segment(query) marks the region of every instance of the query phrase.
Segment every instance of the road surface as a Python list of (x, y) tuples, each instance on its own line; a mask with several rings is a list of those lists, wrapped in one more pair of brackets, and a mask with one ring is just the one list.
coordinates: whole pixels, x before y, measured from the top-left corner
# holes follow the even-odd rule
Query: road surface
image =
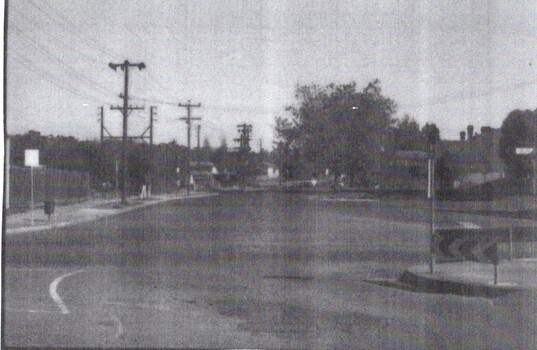
[(4, 238), (3, 341), (6, 346), (66, 347), (317, 348), (404, 349), (451, 349), (455, 348), (526, 349), (537, 348), (537, 307), (535, 296), (531, 292), (515, 293), (495, 299), (431, 293), (409, 289), (397, 283), (397, 279), (408, 266), (427, 262), (429, 244), (427, 213), (419, 209), (404, 209), (377, 202), (336, 202), (318, 201), (303, 195), (252, 193), (171, 202), (76, 226), (44, 232), (11, 235)]

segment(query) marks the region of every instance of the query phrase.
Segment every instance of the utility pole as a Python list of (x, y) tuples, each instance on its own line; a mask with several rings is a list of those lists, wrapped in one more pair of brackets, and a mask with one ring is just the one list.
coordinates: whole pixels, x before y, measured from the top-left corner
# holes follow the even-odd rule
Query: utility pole
[(145, 108), (136, 106), (132, 107), (128, 105), (128, 94), (129, 72), (129, 67), (138, 67), (140, 71), (145, 68), (145, 64), (143, 62), (139, 63), (130, 63), (127, 59), (124, 62), (119, 64), (109, 63), (109, 67), (115, 71), (117, 71), (118, 66), (124, 73), (124, 93), (119, 97), (123, 99), (123, 107), (117, 106), (112, 106), (111, 110), (121, 110), (123, 115), (123, 130), (122, 143), (121, 160), (122, 164), (121, 173), (121, 204), (125, 205), (127, 203), (126, 196), (127, 161), (127, 151), (126, 153), (128, 134), (128, 116), (130, 111), (143, 109)]
[(104, 138), (104, 107), (102, 106), (98, 108), (100, 108), (100, 125), (101, 123), (100, 132), (100, 141), (102, 145)]
[(150, 161), (149, 178), (149, 182), (148, 186), (147, 191), (148, 196), (151, 197), (152, 195), (153, 184), (155, 176), (155, 165), (156, 163), (154, 157), (155, 153), (153, 147), (153, 124), (155, 120), (156, 112), (156, 106), (150, 106), (150, 114), (149, 137), (149, 151)]
[(241, 186), (244, 187), (245, 183), (245, 177), (247, 170), (248, 158), (248, 154), (251, 149), (249, 143), (251, 139), (250, 134), (252, 130), (252, 125), (244, 123), (237, 126), (239, 134), (239, 138), (235, 139), (236, 142), (239, 142), (239, 146), (238, 149), (240, 162), (242, 163), (242, 170), (240, 176)]
[(155, 110), (156, 108), (156, 106), (151, 106), (150, 109), (150, 115), (149, 138), (149, 143), (151, 148), (153, 145), (153, 123), (157, 120), (153, 118), (157, 115)]
[(197, 127), (197, 148), (199, 151), (200, 147), (200, 133), (201, 125), (198, 124)]
[(187, 196), (191, 195), (190, 194), (190, 187), (191, 171), (190, 167), (191, 157), (191, 120), (201, 120), (201, 118), (193, 118), (191, 115), (191, 108), (201, 108), (201, 103), (193, 105), (189, 99), (187, 104), (183, 104), (179, 103), (178, 106), (181, 107), (185, 107), (187, 110), (187, 116), (179, 119), (186, 121), (187, 127), (187, 142), (188, 146), (187, 165), (187, 182), (186, 180)]
[(239, 134), (239, 138), (235, 139), (236, 142), (239, 142), (239, 150), (245, 152), (249, 152), (250, 148), (249, 143), (251, 139), (250, 134), (252, 130), (252, 125), (246, 124), (244, 123), (237, 126)]

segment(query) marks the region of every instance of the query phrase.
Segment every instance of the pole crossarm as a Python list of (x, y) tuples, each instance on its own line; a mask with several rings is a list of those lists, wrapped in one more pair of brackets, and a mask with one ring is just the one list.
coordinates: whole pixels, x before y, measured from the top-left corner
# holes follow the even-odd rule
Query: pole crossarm
[[(131, 111), (132, 110), (144, 110), (145, 108), (145, 106), (129, 106), (128, 105), (127, 110)], [(113, 110), (124, 110), (124, 107), (122, 106), (117, 105), (115, 106), (111, 106), (110, 109)]]
[(182, 117), (180, 118), (179, 119), (179, 120), (183, 120), (187, 122), (188, 124), (192, 121), (197, 121), (202, 119), (200, 118), (193, 117), (189, 118), (187, 117)]
[(124, 62), (120, 64), (114, 63), (109, 63), (109, 67), (115, 71), (117, 71), (118, 66), (123, 71), (125, 71), (126, 67), (138, 67), (140, 70), (145, 69), (145, 65), (143, 62), (139, 63), (131, 63), (127, 60), (124, 61)]
[[(126, 138), (130, 140), (135, 139), (143, 139), (141, 140), (149, 139), (149, 136), (145, 136), (141, 135), (142, 136), (129, 136)], [(112, 136), (106, 136), (105, 139), (121, 139), (124, 137), (122, 136), (114, 136), (110, 135)]]

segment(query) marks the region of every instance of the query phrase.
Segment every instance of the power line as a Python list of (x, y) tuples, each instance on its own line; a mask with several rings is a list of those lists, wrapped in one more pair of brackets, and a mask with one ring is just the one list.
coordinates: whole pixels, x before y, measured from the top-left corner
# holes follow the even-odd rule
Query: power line
[[(53, 9), (48, 6), (49, 11), (55, 15), (52, 15), (44, 10), (33, 2), (32, 0), (27, 0), (29, 4), (37, 9), (47, 17), (72, 35), (79, 40), (81, 39), (87, 44), (95, 48), (106, 56), (110, 56), (111, 52), (118, 56), (117, 53), (107, 47), (102, 43), (97, 44), (94, 38), (89, 37), (86, 33), (79, 29), (77, 25), (66, 17), (62, 15), (57, 11)], [(71, 29), (75, 29), (78, 34), (75, 34)], [(56, 17), (61, 18), (61, 21), (55, 18)]]
[[(18, 63), (21, 67), (33, 73), (49, 83), (65, 91), (77, 96), (89, 98), (99, 103), (102, 103), (102, 99), (100, 99), (90, 94), (83, 92), (72, 86), (65, 84), (63, 85), (59, 83), (57, 78), (52, 76), (45, 71), (34, 69), (34, 63), (22, 57), (23, 56), (16, 55), (13, 61), (14, 63)], [(9, 57), (8, 60), (13, 59), (13, 57)], [(26, 65), (24, 62), (21, 61), (26, 61)]]
[[(75, 49), (73, 45), (69, 45), (64, 42), (65, 41), (60, 39), (60, 40), (55, 41), (58, 43), (64, 48), (78, 55), (84, 59), (85, 61), (100, 65), (102, 64), (102, 60), (100, 60), (81, 51), (83, 50), (79, 49)], [(13, 11), (20, 17), (26, 20), (30, 25), (35, 26), (39, 24), (27, 17), (24, 13), (20, 11), (15, 9), (10, 9)], [(79, 39), (77, 36), (77, 41), (78, 43)], [(50, 43), (50, 40), (47, 40), (48, 43)], [(50, 37), (46, 38), (49, 39)]]
[(111, 92), (106, 88), (102, 86), (98, 83), (71, 68), (65, 61), (51, 53), (48, 49), (39, 44), (29, 36), (19, 29), (14, 25), (9, 26), (14, 29), (18, 33), (28, 40), (30, 45), (37, 49), (41, 54), (59, 63), (60, 64), (60, 68), (67, 72), (71, 75), (78, 77), (78, 80), (83, 80), (87, 82), (97, 88), (101, 90), (104, 94), (109, 95)]
[[(85, 42), (91, 46), (95, 47), (98, 50), (104, 54), (109, 58), (110, 52), (114, 53), (115, 55), (119, 55), (118, 52), (111, 49), (101, 42), (97, 42), (94, 38), (90, 37), (87, 33), (82, 30), (73, 22), (63, 15), (58, 11), (53, 9), (47, 4), (48, 9), (52, 14), (48, 13), (38, 6), (31, 0), (28, 0), (29, 3), (36, 8), (45, 15), (67, 31), (72, 35), (78, 39), (82, 36), (86, 39)], [(148, 81), (151, 81), (164, 91), (168, 90), (153, 74), (152, 72), (148, 72), (148, 75), (154, 79)], [(134, 32), (128, 28), (123, 28), (126, 30), (143, 42), (139, 35)], [(66, 27), (61, 21), (68, 23), (71, 27)], [(74, 33), (70, 28), (75, 28), (76, 33)], [(53, 16), (60, 18), (62, 20), (59, 21)], [(99, 65), (102, 61), (98, 61)], [(102, 49), (103, 46), (105, 50)]]
[(132, 96), (131, 99), (134, 100), (150, 103), (152, 103), (162, 105), (169, 105), (176, 106), (176, 102), (173, 102), (156, 99), (151, 99), (140, 97)]

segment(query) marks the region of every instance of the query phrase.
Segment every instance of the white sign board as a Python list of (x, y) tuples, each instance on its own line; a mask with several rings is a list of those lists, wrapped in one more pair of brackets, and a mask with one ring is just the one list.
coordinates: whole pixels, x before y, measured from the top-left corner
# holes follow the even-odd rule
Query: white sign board
[(25, 166), (34, 167), (39, 167), (39, 150), (33, 149), (26, 149), (25, 152), (25, 157), (24, 164)]
[(532, 153), (534, 149), (535, 148), (516, 148), (516, 154), (519, 155), (528, 155)]

